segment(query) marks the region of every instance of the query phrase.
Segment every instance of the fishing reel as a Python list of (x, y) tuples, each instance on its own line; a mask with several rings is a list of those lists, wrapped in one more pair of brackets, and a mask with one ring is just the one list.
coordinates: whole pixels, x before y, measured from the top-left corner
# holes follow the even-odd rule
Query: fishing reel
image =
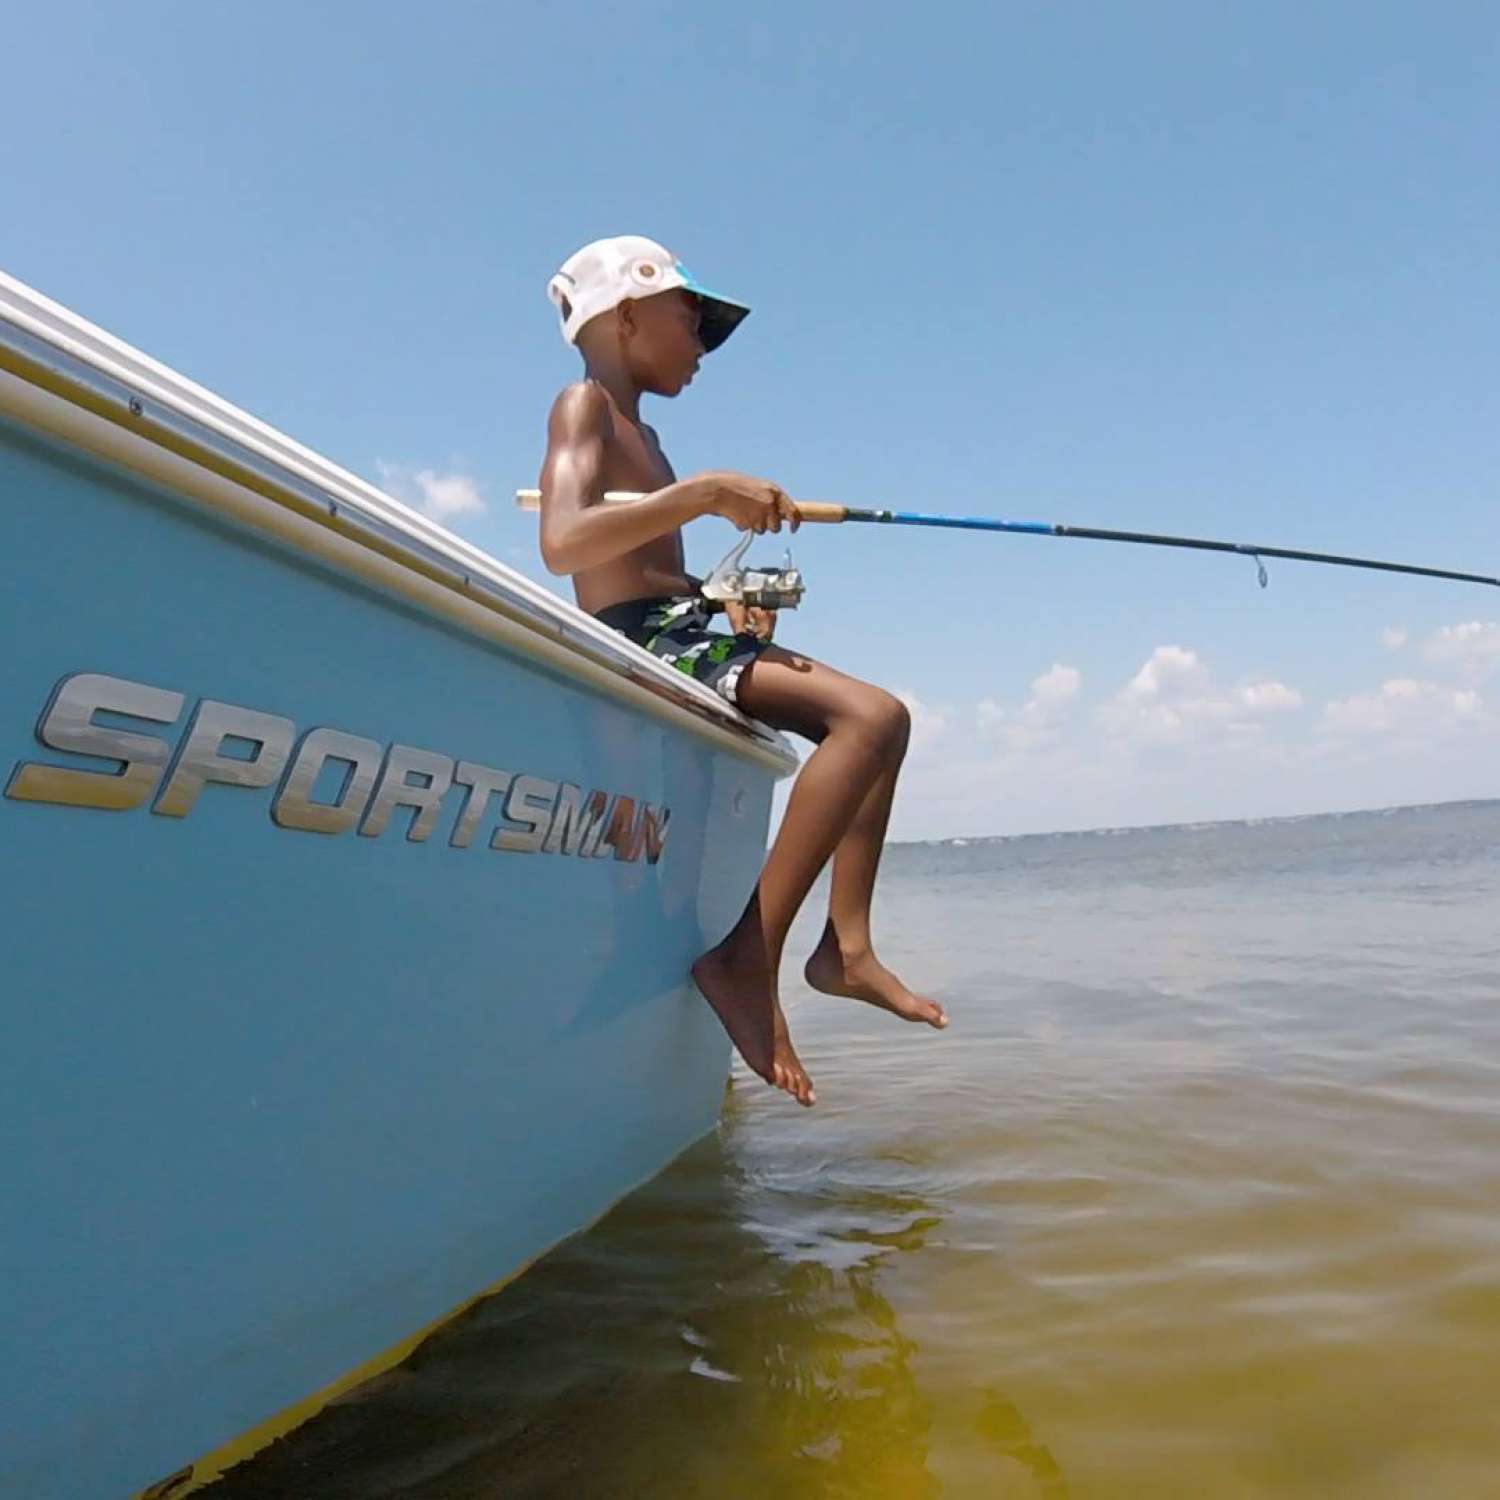
[(720, 610), (726, 602), (734, 602), (749, 608), (769, 610), (794, 609), (799, 605), (806, 590), (801, 572), (793, 564), (789, 548), (781, 568), (745, 567), (742, 560), (756, 534), (748, 532), (714, 569), (699, 589), (702, 596)]

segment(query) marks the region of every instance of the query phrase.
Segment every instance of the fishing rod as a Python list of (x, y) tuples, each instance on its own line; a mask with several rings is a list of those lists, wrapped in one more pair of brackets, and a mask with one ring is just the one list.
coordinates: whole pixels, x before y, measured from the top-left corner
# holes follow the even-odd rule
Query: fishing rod
[[(943, 515), (876, 509), (862, 509), (824, 501), (794, 501), (800, 520), (811, 523), (870, 523), (1037, 535), (1228, 553), (1247, 557), (1257, 563), (1260, 586), (1268, 586), (1265, 557), (1389, 572), (1500, 587), (1500, 577), (1344, 555), (1180, 536), (1067, 525), (1061, 523), (1006, 520), (988, 517)], [(517, 490), (517, 507), (532, 510), (540, 508), (540, 490)], [(612, 491), (604, 495), (606, 502), (626, 502), (644, 498), (639, 493)]]

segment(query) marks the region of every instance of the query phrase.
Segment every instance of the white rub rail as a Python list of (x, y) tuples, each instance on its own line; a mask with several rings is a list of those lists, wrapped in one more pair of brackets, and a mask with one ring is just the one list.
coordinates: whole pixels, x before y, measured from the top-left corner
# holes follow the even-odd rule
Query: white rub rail
[[(153, 444), (208, 470), (219, 482), (193, 486), (189, 498), (225, 510), (225, 479), (241, 489), (234, 508), (247, 520), (256, 502), (268, 500), (339, 531), (343, 547), (319, 546), (318, 551), (347, 563), (359, 546), (380, 550), (386, 564), (378, 581), (390, 587), (392, 562), (422, 576), (402, 591), (432, 606), (435, 585), (461, 597), (445, 612), (534, 657), (782, 773), (795, 768), (795, 756), (781, 737), (739, 714), (709, 689), (686, 678), (574, 606), (392, 497), (0, 271), (0, 410), (40, 424), (160, 480), (165, 463), (143, 463), (141, 443)], [(281, 517), (272, 528), (288, 540), (306, 540), (307, 533)], [(59, 401), (76, 409), (65, 414), (55, 411)], [(480, 622), (476, 607), (495, 617)]]

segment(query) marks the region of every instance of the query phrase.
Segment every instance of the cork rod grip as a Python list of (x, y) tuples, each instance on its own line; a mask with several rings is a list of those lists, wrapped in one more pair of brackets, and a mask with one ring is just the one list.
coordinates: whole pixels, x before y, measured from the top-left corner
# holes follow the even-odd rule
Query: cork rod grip
[(801, 520), (808, 523), (842, 523), (847, 517), (847, 507), (838, 503), (822, 501), (794, 501), (795, 507)]

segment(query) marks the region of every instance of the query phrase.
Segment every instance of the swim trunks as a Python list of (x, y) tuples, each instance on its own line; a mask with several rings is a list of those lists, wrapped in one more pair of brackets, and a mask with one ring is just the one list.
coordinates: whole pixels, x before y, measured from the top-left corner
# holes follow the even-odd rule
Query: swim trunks
[(736, 705), (739, 677), (769, 644), (751, 633), (726, 634), (708, 629), (711, 613), (706, 601), (697, 595), (624, 601), (597, 612), (597, 618), (679, 671), (714, 688), (728, 702)]

